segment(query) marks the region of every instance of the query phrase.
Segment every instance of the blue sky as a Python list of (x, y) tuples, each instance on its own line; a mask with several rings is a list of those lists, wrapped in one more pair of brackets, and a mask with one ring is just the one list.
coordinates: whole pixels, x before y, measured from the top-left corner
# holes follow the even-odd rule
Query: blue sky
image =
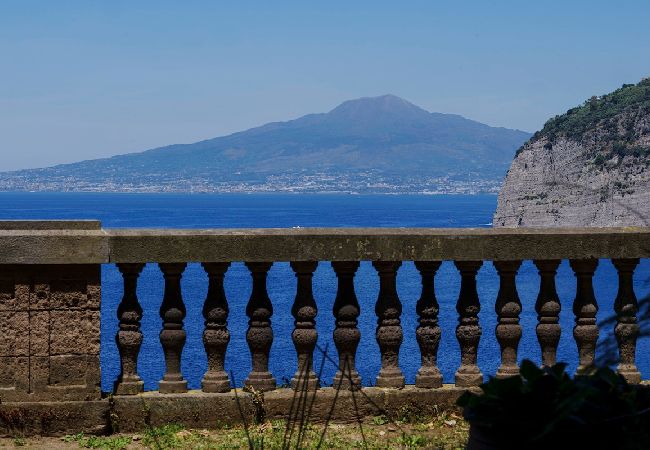
[(182, 1), (2, 0), (0, 8), (0, 170), (36, 167), (131, 152), (169, 144), (192, 142), (249, 128), (269, 121), (286, 120), (309, 113), (327, 111), (346, 99), (392, 93), (431, 111), (456, 113), (488, 124), (534, 131), (549, 118), (587, 99), (650, 75), (650, 0), (589, 1), (335, 1)]

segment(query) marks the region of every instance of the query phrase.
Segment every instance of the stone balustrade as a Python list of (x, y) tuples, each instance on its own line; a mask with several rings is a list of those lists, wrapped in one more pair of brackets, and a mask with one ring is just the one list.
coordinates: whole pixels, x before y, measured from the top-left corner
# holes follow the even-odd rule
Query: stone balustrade
[[(284, 415), (292, 392), (318, 392), (322, 401), (339, 402), (343, 412), (354, 399), (356, 408), (370, 414), (403, 401), (452, 404), (459, 393), (484, 381), (476, 359), (483, 330), (478, 315), (482, 305), (477, 290), (477, 273), (485, 261), (493, 261), (500, 281), (495, 308), (497, 323), (495, 335), (502, 354), (496, 377), (518, 374), (518, 347), (522, 332), (519, 317), (523, 309), (514, 279), (523, 260), (533, 260), (541, 278), (535, 310), (539, 321), (536, 330), (543, 365), (553, 365), (562, 331), (558, 322), (561, 307), (554, 279), (561, 260), (568, 260), (576, 278), (573, 333), (579, 356), (578, 374), (593, 365), (599, 332), (595, 317), (598, 310), (592, 280), (599, 259), (611, 259), (618, 273), (618, 293), (614, 305), (617, 316), (616, 335), (620, 356), (619, 373), (634, 384), (642, 380), (636, 365), (637, 303), (631, 279), (640, 258), (650, 258), (650, 228), (572, 229), (264, 229), (172, 230), (104, 229), (95, 221), (46, 222), (0, 221), (0, 329), (4, 338), (0, 348), (0, 420), (7, 431), (14, 425), (4, 419), (8, 410), (21, 410), (28, 429), (51, 434), (79, 428), (97, 432), (107, 428), (136, 429), (146, 423), (187, 422), (204, 426), (210, 413), (227, 418), (250, 413), (251, 404), (241, 406), (236, 393), (224, 368), (227, 348), (233, 331), (228, 326), (229, 305), (223, 285), (231, 262), (244, 262), (251, 275), (252, 291), (245, 310), (249, 320), (246, 338), (253, 367), (244, 384), (265, 394), (267, 414)], [(269, 353), (275, 337), (272, 330), (273, 302), (267, 292), (267, 275), (274, 262), (289, 262), (298, 282), (291, 312), (296, 322), (292, 337), (298, 368), (288, 388), (279, 388), (269, 368)], [(137, 297), (137, 282), (145, 265), (157, 263), (164, 279), (164, 294), (159, 303), (162, 326), (159, 337), (163, 349), (166, 369), (157, 392), (144, 392), (144, 384), (138, 372), (138, 357), (143, 339), (140, 322), (144, 313)], [(180, 366), (186, 338), (184, 323), (186, 309), (180, 285), (187, 263), (202, 263), (209, 289), (202, 310), (205, 323), (203, 339), (208, 365), (199, 392), (189, 392)], [(120, 322), (116, 340), (122, 369), (109, 399), (100, 389), (100, 265), (115, 264), (123, 278), (123, 298), (116, 312)], [(441, 261), (452, 260), (462, 279), (456, 307), (458, 322), (455, 333), (462, 354), (453, 385), (445, 385), (436, 361), (441, 335), (434, 284)], [(376, 380), (363, 384), (357, 369), (356, 352), (361, 338), (357, 322), (360, 311), (353, 280), (361, 261), (371, 261), (379, 277), (379, 293), (374, 309), (377, 318), (376, 337), (382, 365)], [(334, 314), (333, 339), (338, 357), (338, 370), (331, 382), (333, 388), (322, 388), (312, 365), (317, 338), (316, 321), (324, 314)], [(312, 278), (319, 261), (331, 262), (338, 282), (333, 311), (320, 311), (312, 290)], [(397, 272), (403, 261), (414, 261), (421, 278), (421, 294), (414, 311), (404, 311), (397, 290)], [(405, 333), (415, 333), (422, 363), (413, 386), (407, 386), (397, 359)], [(418, 316), (417, 329), (404, 329), (400, 319), (405, 314)], [(357, 405), (354, 392), (358, 392), (367, 407)]]

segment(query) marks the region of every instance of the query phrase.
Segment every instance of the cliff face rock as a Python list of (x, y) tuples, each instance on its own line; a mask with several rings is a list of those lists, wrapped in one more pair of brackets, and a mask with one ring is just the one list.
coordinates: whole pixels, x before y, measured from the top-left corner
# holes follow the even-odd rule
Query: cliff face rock
[(552, 119), (524, 145), (517, 152), (499, 194), (498, 205), (493, 220), (494, 227), (611, 226), (650, 226), (650, 78), (636, 85), (625, 85), (620, 89), (603, 97), (593, 97), (582, 105)]

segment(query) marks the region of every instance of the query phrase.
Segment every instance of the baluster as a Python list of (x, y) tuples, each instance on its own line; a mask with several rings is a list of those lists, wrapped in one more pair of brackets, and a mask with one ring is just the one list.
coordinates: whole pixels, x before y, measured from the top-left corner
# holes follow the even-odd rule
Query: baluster
[(357, 260), (350, 262), (332, 262), (332, 266), (337, 276), (338, 282), (338, 288), (333, 310), (336, 321), (333, 337), (339, 358), (339, 367), (334, 379), (334, 386), (357, 391), (361, 386), (361, 380), (355, 365), (356, 352), (361, 336), (360, 332), (357, 326), (357, 319), (360, 313), (360, 307), (354, 289), (354, 276), (360, 264)]
[(441, 334), (441, 330), (438, 323), (439, 306), (435, 294), (434, 279), (441, 262), (437, 261), (419, 261), (414, 263), (420, 273), (422, 281), (422, 289), (420, 298), (416, 305), (416, 311), (418, 315), (419, 324), (416, 330), (416, 336), (421, 355), (421, 365), (416, 376), (415, 386), (422, 388), (437, 388), (442, 386), (442, 376), (437, 366), (437, 355)]
[(402, 306), (397, 293), (396, 282), (397, 271), (402, 262), (384, 261), (374, 261), (373, 265), (377, 271), (380, 279), (380, 288), (378, 297), (375, 307), (377, 318), (376, 339), (380, 349), (382, 366), (376, 381), (376, 387), (395, 388), (403, 388), (405, 384), (404, 376), (399, 366), (399, 352), (403, 337), (403, 333), (400, 318), (402, 311)]
[(575, 325), (573, 331), (574, 338), (578, 347), (579, 359), (579, 365), (575, 374), (584, 374), (594, 367), (595, 351), (598, 338), (599, 332), (596, 322), (596, 316), (598, 309), (593, 289), (592, 279), (598, 263), (598, 259), (582, 259), (580, 260), (570, 260), (570, 264), (576, 276), (577, 282), (576, 296), (573, 305), (573, 310), (575, 317)]
[(494, 261), (494, 265), (498, 273), (500, 281), (498, 293), (495, 306), (495, 310), (498, 316), (498, 323), (495, 330), (497, 340), (501, 348), (501, 364), (496, 373), (496, 378), (503, 378), (519, 374), (519, 368), (517, 362), (517, 354), (518, 346), (522, 333), (521, 327), (519, 324), (519, 315), (522, 308), (516, 286), (516, 275), (518, 270), (521, 265), (521, 261)]
[(290, 264), (295, 273), (297, 280), (297, 288), (296, 295), (292, 309), (292, 314), (295, 320), (294, 324), (295, 328), (292, 334), (292, 339), (296, 350), (298, 361), (298, 368), (291, 382), (291, 386), (296, 390), (314, 390), (318, 388), (319, 382), (313, 370), (313, 353), (317, 342), (318, 334), (315, 327), (315, 320), (317, 313), (317, 305), (314, 299), (312, 289), (312, 278), (319, 262), (291, 262)]
[(618, 342), (620, 359), (618, 367), (618, 371), (629, 383), (639, 383), (641, 380), (641, 376), (635, 364), (636, 354), (636, 344), (639, 333), (639, 327), (636, 315), (638, 311), (637, 299), (633, 287), (633, 274), (635, 269), (639, 262), (639, 259), (613, 259), (612, 261), (618, 272), (619, 284), (617, 296), (614, 305), (618, 323), (615, 328), (615, 334)]
[(116, 264), (123, 277), (124, 285), (123, 298), (117, 310), (117, 316), (119, 320), (119, 332), (115, 335), (121, 361), (121, 372), (113, 387), (116, 395), (133, 395), (144, 391), (144, 384), (137, 372), (137, 359), (143, 339), (140, 324), (143, 311), (138, 301), (137, 294), (137, 280), (145, 264)]
[(181, 355), (186, 339), (186, 333), (183, 327), (183, 320), (186, 314), (185, 306), (183, 302), (181, 290), (181, 280), (182, 274), (186, 267), (186, 263), (160, 263), (159, 266), (163, 274), (165, 282), (164, 298), (160, 310), (160, 316), (163, 321), (163, 328), (160, 334), (160, 341), (164, 351), (166, 366), (166, 372), (159, 384), (159, 392), (164, 393), (178, 393), (187, 391), (187, 383), (184, 379), (181, 372)]
[(556, 362), (556, 355), (561, 333), (561, 328), (559, 324), (559, 316), (561, 309), (561, 304), (556, 289), (555, 279), (560, 260), (534, 260), (540, 276), (540, 288), (535, 307), (538, 317), (538, 324), (536, 328), (537, 339), (540, 345), (542, 356), (542, 366), (553, 366)]
[(225, 274), (231, 264), (227, 262), (219, 263), (203, 263), (202, 265), (208, 276), (209, 282), (207, 296), (202, 310), (204, 319), (205, 329), (203, 333), (203, 341), (207, 356), (208, 368), (202, 380), (202, 391), (207, 392), (230, 392), (230, 383), (229, 378), (224, 369), (225, 355), (230, 338), (230, 334), (227, 325), (229, 309), (223, 285)]
[(461, 351), (461, 364), (455, 375), (456, 386), (467, 387), (480, 385), (484, 379), (477, 365), (477, 357), (478, 347), (481, 335), (481, 328), (479, 324), (478, 315), (480, 311), (480, 305), (476, 283), (476, 275), (483, 263), (482, 261), (455, 261), (455, 264), (461, 275), (461, 286), (456, 309), (459, 315), (459, 323), (456, 329), (456, 337), (459, 342)]
[(251, 295), (245, 312), (249, 318), (249, 326), (246, 336), (252, 359), (252, 370), (244, 383), (260, 391), (268, 391), (276, 388), (276, 381), (269, 370), (269, 355), (273, 340), (273, 331), (271, 327), (271, 317), (273, 313), (273, 307), (268, 295), (266, 285), (267, 275), (273, 263), (269, 262), (247, 262), (246, 265), (251, 272), (253, 285)]

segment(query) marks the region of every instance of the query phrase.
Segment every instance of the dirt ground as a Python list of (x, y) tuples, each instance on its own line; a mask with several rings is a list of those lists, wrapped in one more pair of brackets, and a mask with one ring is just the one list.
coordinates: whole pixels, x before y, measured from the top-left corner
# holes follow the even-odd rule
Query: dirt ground
[(258, 449), (307, 448), (340, 448), (344, 449), (367, 448), (376, 449), (426, 448), (457, 449), (464, 448), (468, 434), (468, 426), (459, 415), (450, 413), (423, 420), (390, 422), (383, 416), (375, 417), (362, 423), (303, 425), (296, 423), (288, 425), (285, 421), (266, 422), (260, 425), (225, 427), (215, 430), (190, 430), (178, 425), (169, 425), (151, 429), (139, 434), (117, 434), (106, 436), (69, 435), (61, 438), (49, 437), (28, 437), (0, 438), (0, 448), (17, 448), (22, 447), (51, 450), (89, 448), (108, 449), (239, 449), (254, 448)]

